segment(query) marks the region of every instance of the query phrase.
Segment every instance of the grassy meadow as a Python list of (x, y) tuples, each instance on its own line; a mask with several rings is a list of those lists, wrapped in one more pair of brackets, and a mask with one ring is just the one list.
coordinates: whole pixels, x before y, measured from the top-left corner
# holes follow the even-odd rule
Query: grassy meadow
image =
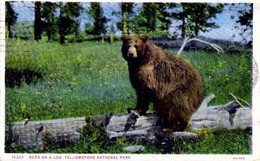
[[(134, 107), (136, 98), (135, 93), (130, 84), (128, 76), (127, 64), (121, 55), (121, 42), (108, 43), (96, 42), (69, 43), (63, 46), (56, 42), (39, 42), (27, 40), (9, 39), (6, 46), (6, 77), (12, 79), (6, 89), (6, 122), (22, 121), (30, 116), (30, 120), (43, 120), (70, 117), (77, 117), (98, 115), (102, 115), (111, 112), (115, 114), (125, 112), (128, 107)], [(204, 80), (205, 96), (214, 93), (216, 98), (210, 103), (216, 105), (226, 103), (234, 99), (230, 93), (251, 104), (251, 52), (248, 50), (235, 53), (227, 53), (217, 54), (216, 52), (196, 51), (183, 52), (182, 56), (189, 60), (200, 72)], [(228, 131), (224, 129), (218, 130), (217, 133), (206, 129), (200, 133), (201, 139), (195, 143), (188, 143), (184, 145), (175, 146), (174, 153), (221, 153), (228, 154), (232, 153), (241, 154), (249, 154), (249, 134), (237, 129), (237, 131)], [(134, 144), (123, 140), (119, 141), (114, 145), (103, 147), (97, 143), (90, 148), (91, 141), (87, 140), (81, 140), (72, 147), (61, 150), (55, 150), (48, 151), (58, 153), (75, 152), (84, 153), (78, 149), (94, 149), (86, 152), (91, 153), (121, 153), (118, 147), (123, 145)], [(160, 153), (161, 151), (153, 147), (149, 142), (144, 145), (151, 148), (144, 153)], [(165, 49), (170, 53), (176, 53), (176, 50), (170, 49)], [(218, 139), (225, 142), (226, 144), (222, 142), (218, 142)], [(13, 151), (24, 151), (17, 149)], [(88, 145), (83, 148), (83, 144)], [(234, 140), (228, 138), (234, 138)]]

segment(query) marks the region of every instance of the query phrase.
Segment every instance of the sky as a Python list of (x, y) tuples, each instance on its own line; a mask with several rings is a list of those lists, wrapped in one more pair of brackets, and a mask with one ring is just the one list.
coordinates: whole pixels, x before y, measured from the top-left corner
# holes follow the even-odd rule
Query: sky
[[(237, 11), (232, 10), (227, 6), (225, 6), (223, 12), (219, 14), (216, 15), (216, 18), (211, 19), (211, 21), (215, 22), (218, 27), (219, 25), (219, 28), (215, 29), (211, 29), (207, 32), (200, 32), (199, 35), (215, 39), (220, 39), (234, 41), (238, 41), (238, 42), (242, 40), (242, 38), (239, 34), (239, 31), (241, 28), (234, 29), (235, 25), (237, 25), (236, 21), (238, 17)], [(14, 2), (13, 4), (15, 12), (19, 14), (18, 17), (18, 21), (33, 21), (34, 19), (34, 4), (31, 2)], [(110, 22), (106, 25), (110, 28), (112, 28), (116, 31), (118, 30), (116, 25), (117, 24), (115, 23), (120, 21), (120, 16), (111, 16), (113, 12), (119, 12), (120, 10), (119, 4), (117, 3), (109, 2), (111, 3), (101, 3), (101, 4), (103, 8), (104, 16), (108, 18), (112, 18)], [(91, 24), (92, 22), (92, 17), (91, 17), (85, 13), (90, 9), (90, 3), (82, 3), (84, 9), (81, 14), (79, 18), (80, 22), (80, 29), (84, 29), (86, 24)], [(173, 22), (170, 29), (169, 28), (169, 33), (177, 32), (175, 27), (180, 23), (174, 20), (171, 22)], [(244, 9), (242, 8), (246, 7), (242, 4), (241, 3), (238, 8)], [(135, 9), (136, 13), (137, 8), (141, 6), (140, 2)], [(248, 33), (243, 34), (247, 36)], [(250, 36), (248, 39), (252, 39)], [(233, 19), (231, 18), (233, 15)]]

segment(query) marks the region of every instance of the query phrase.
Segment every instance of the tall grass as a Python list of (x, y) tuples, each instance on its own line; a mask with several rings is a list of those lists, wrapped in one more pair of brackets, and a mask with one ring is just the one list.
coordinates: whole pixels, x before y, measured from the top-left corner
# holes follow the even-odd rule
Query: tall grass
[[(204, 83), (205, 92), (205, 96), (211, 94), (209, 93), (213, 93), (216, 95), (216, 99), (211, 102), (211, 104), (222, 104), (226, 103), (234, 98), (229, 94), (231, 93), (240, 98), (246, 100), (249, 104), (251, 100), (251, 54), (250, 50), (246, 51), (242, 51), (235, 53), (227, 53), (229, 52), (219, 54), (215, 52), (196, 51), (188, 52), (183, 52), (182, 55), (192, 63), (200, 72), (202, 76)], [(168, 50), (169, 52), (174, 53), (174, 51)]]
[[(80, 116), (105, 114), (109, 112), (118, 113), (125, 112), (127, 107), (133, 107), (135, 104), (135, 93), (130, 84), (128, 76), (127, 65), (123, 59), (120, 52), (121, 42), (111, 43), (89, 42), (70, 44), (62, 46), (55, 42), (50, 43), (18, 40), (9, 40), (7, 44), (6, 57), (6, 69), (15, 69), (19, 71), (29, 69), (40, 73), (44, 76), (35, 83), (30, 85), (23, 82), (21, 87), (9, 88), (6, 89), (6, 107), (13, 111), (12, 116), (14, 121), (22, 121), (24, 115), (30, 114), (32, 120), (49, 119)], [(200, 51), (182, 52), (184, 57), (190, 61), (201, 73), (204, 81), (205, 91), (205, 96), (213, 92), (216, 96), (213, 104), (223, 104), (233, 99), (229, 93), (232, 93), (238, 97), (250, 102), (251, 89), (250, 52), (246, 52), (234, 54), (225, 53), (221, 54)], [(174, 53), (173, 49), (167, 52)]]
[(80, 44), (70, 44), (66, 46), (61, 46), (56, 43), (38, 43), (23, 41), (17, 45), (15, 41), (11, 41), (7, 50), (6, 63), (6, 68), (14, 68), (18, 70), (28, 69), (32, 69), (42, 73), (44, 75), (42, 80), (39, 80), (38, 83), (28, 85), (24, 82), (21, 87), (11, 88), (7, 88), (6, 97), (6, 102), (7, 108), (11, 108), (16, 111), (13, 116), (16, 121), (24, 119), (22, 117), (22, 113), (30, 113), (33, 120), (80, 116), (105, 114), (109, 112), (117, 113), (125, 111), (128, 106), (133, 106), (135, 95), (129, 83), (126, 64), (121, 57), (119, 48), (119, 44), (110, 45), (106, 44), (92, 42), (88, 42)]

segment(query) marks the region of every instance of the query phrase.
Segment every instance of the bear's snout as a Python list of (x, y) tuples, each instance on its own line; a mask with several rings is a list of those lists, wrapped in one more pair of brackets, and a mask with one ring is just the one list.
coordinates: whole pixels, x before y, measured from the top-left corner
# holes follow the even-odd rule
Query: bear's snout
[(130, 47), (128, 50), (127, 57), (130, 58), (136, 58), (137, 56), (137, 52), (135, 47)]
[(134, 58), (134, 53), (128, 53), (128, 57), (130, 58)]

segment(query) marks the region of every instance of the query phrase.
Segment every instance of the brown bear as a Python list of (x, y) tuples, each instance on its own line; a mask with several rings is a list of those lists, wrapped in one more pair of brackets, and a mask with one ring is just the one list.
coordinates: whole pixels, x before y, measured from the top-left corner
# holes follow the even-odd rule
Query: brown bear
[(203, 97), (203, 84), (202, 79), (199, 73), (190, 63), (180, 56), (174, 55), (170, 55), (154, 44), (146, 40), (149, 38), (146, 36), (133, 36), (125, 35), (122, 36), (123, 44), (121, 49), (123, 58), (127, 61), (128, 65), (129, 75), (132, 86), (136, 90), (137, 100), (135, 110), (141, 115), (145, 114), (148, 109), (150, 102), (152, 102), (154, 111), (163, 119), (164, 124), (163, 131), (184, 131), (186, 128), (193, 113), (198, 109)]

